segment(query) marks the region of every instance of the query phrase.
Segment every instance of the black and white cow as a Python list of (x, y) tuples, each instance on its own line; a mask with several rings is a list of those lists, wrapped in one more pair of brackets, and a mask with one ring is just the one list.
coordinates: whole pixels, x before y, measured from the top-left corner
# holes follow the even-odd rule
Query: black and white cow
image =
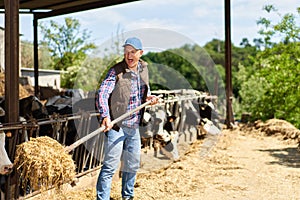
[[(5, 140), (6, 134), (3, 132), (5, 131), (0, 131), (0, 199), (5, 199), (5, 192), (6, 175), (10, 174), (12, 172), (13, 168), (13, 164), (9, 158), (5, 148)], [(4, 115), (5, 113), (6, 112), (2, 112), (1, 115)]]
[(2, 131), (0, 131), (0, 174), (2, 175), (10, 173), (12, 171), (13, 165), (8, 156), (5, 147), (5, 133)]
[[(45, 107), (39, 99), (35, 96), (29, 96), (19, 100), (19, 116), (23, 117), (27, 120), (38, 119), (47, 119), (48, 117), (48, 113)], [(0, 101), (0, 107), (4, 109), (5, 107), (5, 100), (3, 97)], [(1, 120), (2, 123), (4, 118), (4, 115), (1, 115), (1, 117), (3, 117)]]
[[(20, 121), (28, 121), (35, 122), (49, 119), (49, 116), (47, 111), (45, 107), (41, 101), (35, 96), (29, 96), (19, 100), (19, 113)], [(51, 129), (51, 125), (41, 125), (38, 131), (34, 131), (33, 135), (35, 133), (40, 136), (49, 136), (52, 134)], [(0, 107), (3, 109), (0, 109), (0, 115), (0, 122), (4, 123), (5, 119), (5, 114), (4, 107), (5, 109), (5, 100), (3, 97), (0, 101)]]
[[(188, 115), (189, 117), (192, 112), (195, 118), (195, 116), (197, 116), (193, 121), (194, 124), (197, 124), (198, 130), (198, 137), (202, 137), (207, 133), (215, 135), (220, 133), (219, 120), (219, 115), (216, 110), (214, 105), (209, 98), (205, 98), (200, 101), (201, 102), (193, 103), (193, 107), (195, 107), (191, 110), (188, 110)], [(199, 107), (196, 106), (197, 103)], [(191, 121), (192, 120), (187, 120), (187, 121)], [(197, 111), (194, 110), (197, 109)]]
[(143, 118), (142, 125), (140, 129), (141, 138), (143, 147), (146, 148), (149, 146), (154, 148), (154, 156), (158, 157), (158, 151), (161, 150), (163, 154), (173, 159), (178, 159), (177, 144), (177, 140), (175, 139), (176, 135), (173, 124), (175, 117), (166, 115), (166, 112), (163, 107), (156, 106), (156, 107), (146, 111)]
[(39, 99), (35, 96), (28, 96), (28, 97), (20, 99), (19, 102), (19, 115), (23, 117), (27, 120), (36, 119), (46, 119), (48, 118), (48, 114), (46, 109), (45, 107)]

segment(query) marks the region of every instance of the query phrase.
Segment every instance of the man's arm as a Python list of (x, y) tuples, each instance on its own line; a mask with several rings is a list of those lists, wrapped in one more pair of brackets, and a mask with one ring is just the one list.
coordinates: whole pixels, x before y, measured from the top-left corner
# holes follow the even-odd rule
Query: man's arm
[(112, 128), (108, 102), (109, 97), (113, 90), (115, 86), (116, 80), (116, 76), (114, 68), (110, 69), (106, 77), (101, 84), (99, 89), (98, 92), (96, 104), (99, 112), (100, 113), (100, 117), (102, 120), (102, 126), (104, 126), (107, 128), (103, 131), (106, 131)]

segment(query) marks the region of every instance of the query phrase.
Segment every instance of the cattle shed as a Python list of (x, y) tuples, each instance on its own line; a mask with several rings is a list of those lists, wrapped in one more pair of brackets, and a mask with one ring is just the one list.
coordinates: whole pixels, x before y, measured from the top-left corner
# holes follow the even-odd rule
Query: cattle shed
[[(84, 0), (86, 1), (78, 0), (42, 0), (44, 1), (36, 0), (0, 0), (0, 12), (5, 12), (5, 65), (7, 70), (5, 71), (6, 83), (6, 95), (7, 102), (6, 109), (10, 111), (6, 118), (6, 122), (14, 122), (18, 121), (18, 91), (19, 93), (18, 85), (14, 80), (18, 80), (19, 64), (19, 14), (22, 13), (33, 14), (34, 44), (34, 75), (35, 95), (39, 97), (39, 81), (38, 77), (39, 75), (38, 70), (39, 66), (38, 61), (38, 37), (37, 30), (38, 20), (45, 18), (93, 9), (110, 6), (137, 1), (139, 0)], [(231, 66), (231, 23), (230, 0), (224, 0), (225, 14), (225, 54), (226, 76), (226, 90), (227, 118), (226, 123), (228, 127), (231, 127), (231, 122), (233, 122), (232, 99), (232, 89)]]
[[(29, 14), (33, 15), (33, 19), (34, 47), (34, 77), (35, 95), (39, 97), (39, 75), (40, 77), (38, 58), (38, 20), (56, 16), (62, 15), (99, 8), (133, 2), (139, 0), (41, 0), (0, 0), (0, 12), (5, 13), (5, 25), (4, 29), (5, 33), (5, 80), (5, 110), (9, 110), (5, 116), (5, 122), (10, 123), (19, 122), (19, 83), (15, 80), (19, 80), (19, 70), (20, 66), (19, 59), (20, 55), (19, 50), (19, 14)], [(231, 103), (232, 92), (231, 77), (231, 49), (230, 4), (230, 0), (224, 0), (225, 9), (225, 50), (226, 72), (226, 100), (227, 104), (226, 108), (226, 124), (230, 127), (230, 122), (233, 122), (233, 117)], [(9, 158), (12, 158), (15, 151), (15, 147), (18, 142), (17, 137), (13, 137), (9, 140), (8, 149)], [(8, 176), (6, 185), (9, 187), (16, 177)], [(5, 199), (13, 199), (9, 192), (5, 197)]]

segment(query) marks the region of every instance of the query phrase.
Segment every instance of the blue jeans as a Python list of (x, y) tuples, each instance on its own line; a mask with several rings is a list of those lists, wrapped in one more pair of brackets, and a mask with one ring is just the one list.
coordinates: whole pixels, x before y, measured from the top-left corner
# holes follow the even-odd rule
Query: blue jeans
[(133, 129), (133, 128), (122, 127), (118, 132), (114, 130), (109, 130), (105, 138), (104, 145), (104, 159), (103, 163), (98, 179), (96, 188), (97, 190), (97, 200), (110, 200), (110, 192), (111, 188), (112, 178), (118, 167), (121, 159), (122, 163), (122, 197), (133, 197), (134, 195), (133, 190), (137, 172), (140, 166), (140, 157), (141, 147), (140, 134), (138, 128)]

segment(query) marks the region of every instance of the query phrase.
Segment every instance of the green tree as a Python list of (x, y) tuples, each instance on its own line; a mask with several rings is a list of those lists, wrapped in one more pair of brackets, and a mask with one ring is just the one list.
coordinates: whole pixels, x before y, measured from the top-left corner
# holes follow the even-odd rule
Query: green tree
[(21, 58), (21, 67), (30, 68), (34, 67), (33, 66), (33, 44), (31, 42), (27, 41), (21, 41), (21, 56), (20, 54)]
[(43, 42), (40, 43), (43, 45), (47, 45), (52, 58), (53, 64), (53, 69), (66, 71), (62, 79), (62, 87), (71, 88), (74, 86), (74, 77), (76, 77), (79, 69), (84, 60), (86, 59), (88, 51), (96, 48), (95, 44), (87, 42), (90, 37), (89, 32), (86, 30), (81, 31), (80, 24), (78, 20), (73, 18), (67, 17), (62, 25), (50, 19), (50, 25), (43, 24), (42, 22), (39, 26), (43, 35)]
[[(232, 67), (232, 71), (233, 93), (236, 98), (237, 97), (239, 92), (241, 83), (237, 78), (239, 76), (238, 72), (239, 68), (238, 66), (241, 64), (246, 66), (250, 66), (252, 65), (254, 61), (253, 57), (256, 55), (257, 51), (257, 47), (250, 44), (248, 39), (247, 38), (243, 38), (240, 44), (240, 47), (238, 47), (233, 44), (232, 45), (232, 59), (231, 63)], [(216, 65), (220, 65), (224, 67), (223, 72), (225, 69), (225, 42), (217, 39), (213, 39), (213, 40), (204, 45), (204, 48), (208, 53)], [(224, 82), (225, 82), (225, 75), (222, 77)]]
[[(300, 128), (300, 87), (299, 83), (300, 79), (300, 29), (299, 24), (296, 23), (297, 16), (292, 14), (285, 14), (278, 23), (273, 23), (269, 20), (265, 18), (258, 21), (258, 23), (264, 27), (266, 27), (258, 32), (263, 36), (264, 50), (258, 53), (255, 59), (254, 65), (251, 67), (240, 66), (240, 74), (239, 78), (242, 83), (240, 94), (242, 101), (242, 105), (245, 110), (252, 113), (253, 119), (259, 119), (266, 120), (272, 118), (276, 118), (285, 119)], [(263, 8), (268, 12), (273, 11), (273, 12), (278, 11), (272, 6), (267, 6)], [(281, 41), (276, 43), (274, 38), (278, 38), (280, 35)], [(298, 7), (298, 15), (300, 13)]]
[[(278, 16), (282, 18), (281, 19), (279, 23), (274, 24), (272, 21), (265, 17), (261, 17), (257, 22), (257, 23), (260, 27), (259, 34), (263, 36), (262, 40), (261, 40), (264, 45), (265, 48), (269, 48), (274, 46), (277, 42), (273, 40), (277, 38), (281, 38), (281, 43), (282, 41), (285, 45), (286, 44), (290, 42), (299, 42), (300, 38), (300, 31), (299, 24), (297, 27), (297, 16), (293, 14), (289, 13), (286, 14), (281, 17), (282, 16), (281, 15), (276, 8), (272, 5), (267, 5), (262, 8), (268, 13), (276, 12)], [(300, 13), (300, 7), (297, 8), (298, 14)]]
[(215, 65), (215, 64), (205, 49), (197, 45), (187, 44), (181, 47), (173, 49), (169, 49), (165, 51), (157, 53), (151, 52), (143, 56), (142, 60), (143, 59), (149, 63), (150, 81), (151, 88), (154, 90), (157, 89), (192, 89), (208, 92), (212, 94), (221, 94), (223, 90), (220, 88), (224, 88), (223, 79), (225, 74), (224, 69), (221, 65)]
[[(85, 91), (93, 91), (99, 88), (99, 86), (104, 79), (107, 73), (110, 68), (111, 67), (118, 62), (121, 61), (120, 57), (115, 55), (114, 57), (112, 56), (103, 58), (90, 56), (83, 62), (80, 68), (76, 69), (78, 72), (76, 76), (76, 77), (70, 75), (70, 77), (65, 77), (72, 79), (72, 81), (76, 84), (74, 85), (76, 88), (80, 88)], [(73, 71), (75, 70), (71, 70), (69, 71)]]
[[(33, 51), (33, 43), (29, 41), (23, 41), (22, 39), (21, 44), (21, 67), (29, 68), (33, 68), (34, 64)], [(51, 64), (51, 57), (47, 47), (43, 45), (40, 45), (38, 51), (38, 58), (39, 68), (42, 69), (49, 69), (49, 67)]]
[[(195, 59), (191, 60), (186, 56), (189, 54), (184, 51), (195, 54), (192, 49), (193, 47), (187, 45), (183, 47), (176, 49), (172, 49), (165, 51), (157, 53), (151, 52), (141, 58), (149, 63), (150, 80), (151, 88), (154, 89), (183, 89), (187, 87), (191, 87), (197, 90), (207, 91), (207, 88), (203, 78), (200, 75), (196, 68), (197, 64), (195, 63)], [(186, 80), (189, 82), (184, 83), (180, 83), (178, 78), (183, 78), (182, 81)], [(168, 88), (171, 84), (174, 88)]]

